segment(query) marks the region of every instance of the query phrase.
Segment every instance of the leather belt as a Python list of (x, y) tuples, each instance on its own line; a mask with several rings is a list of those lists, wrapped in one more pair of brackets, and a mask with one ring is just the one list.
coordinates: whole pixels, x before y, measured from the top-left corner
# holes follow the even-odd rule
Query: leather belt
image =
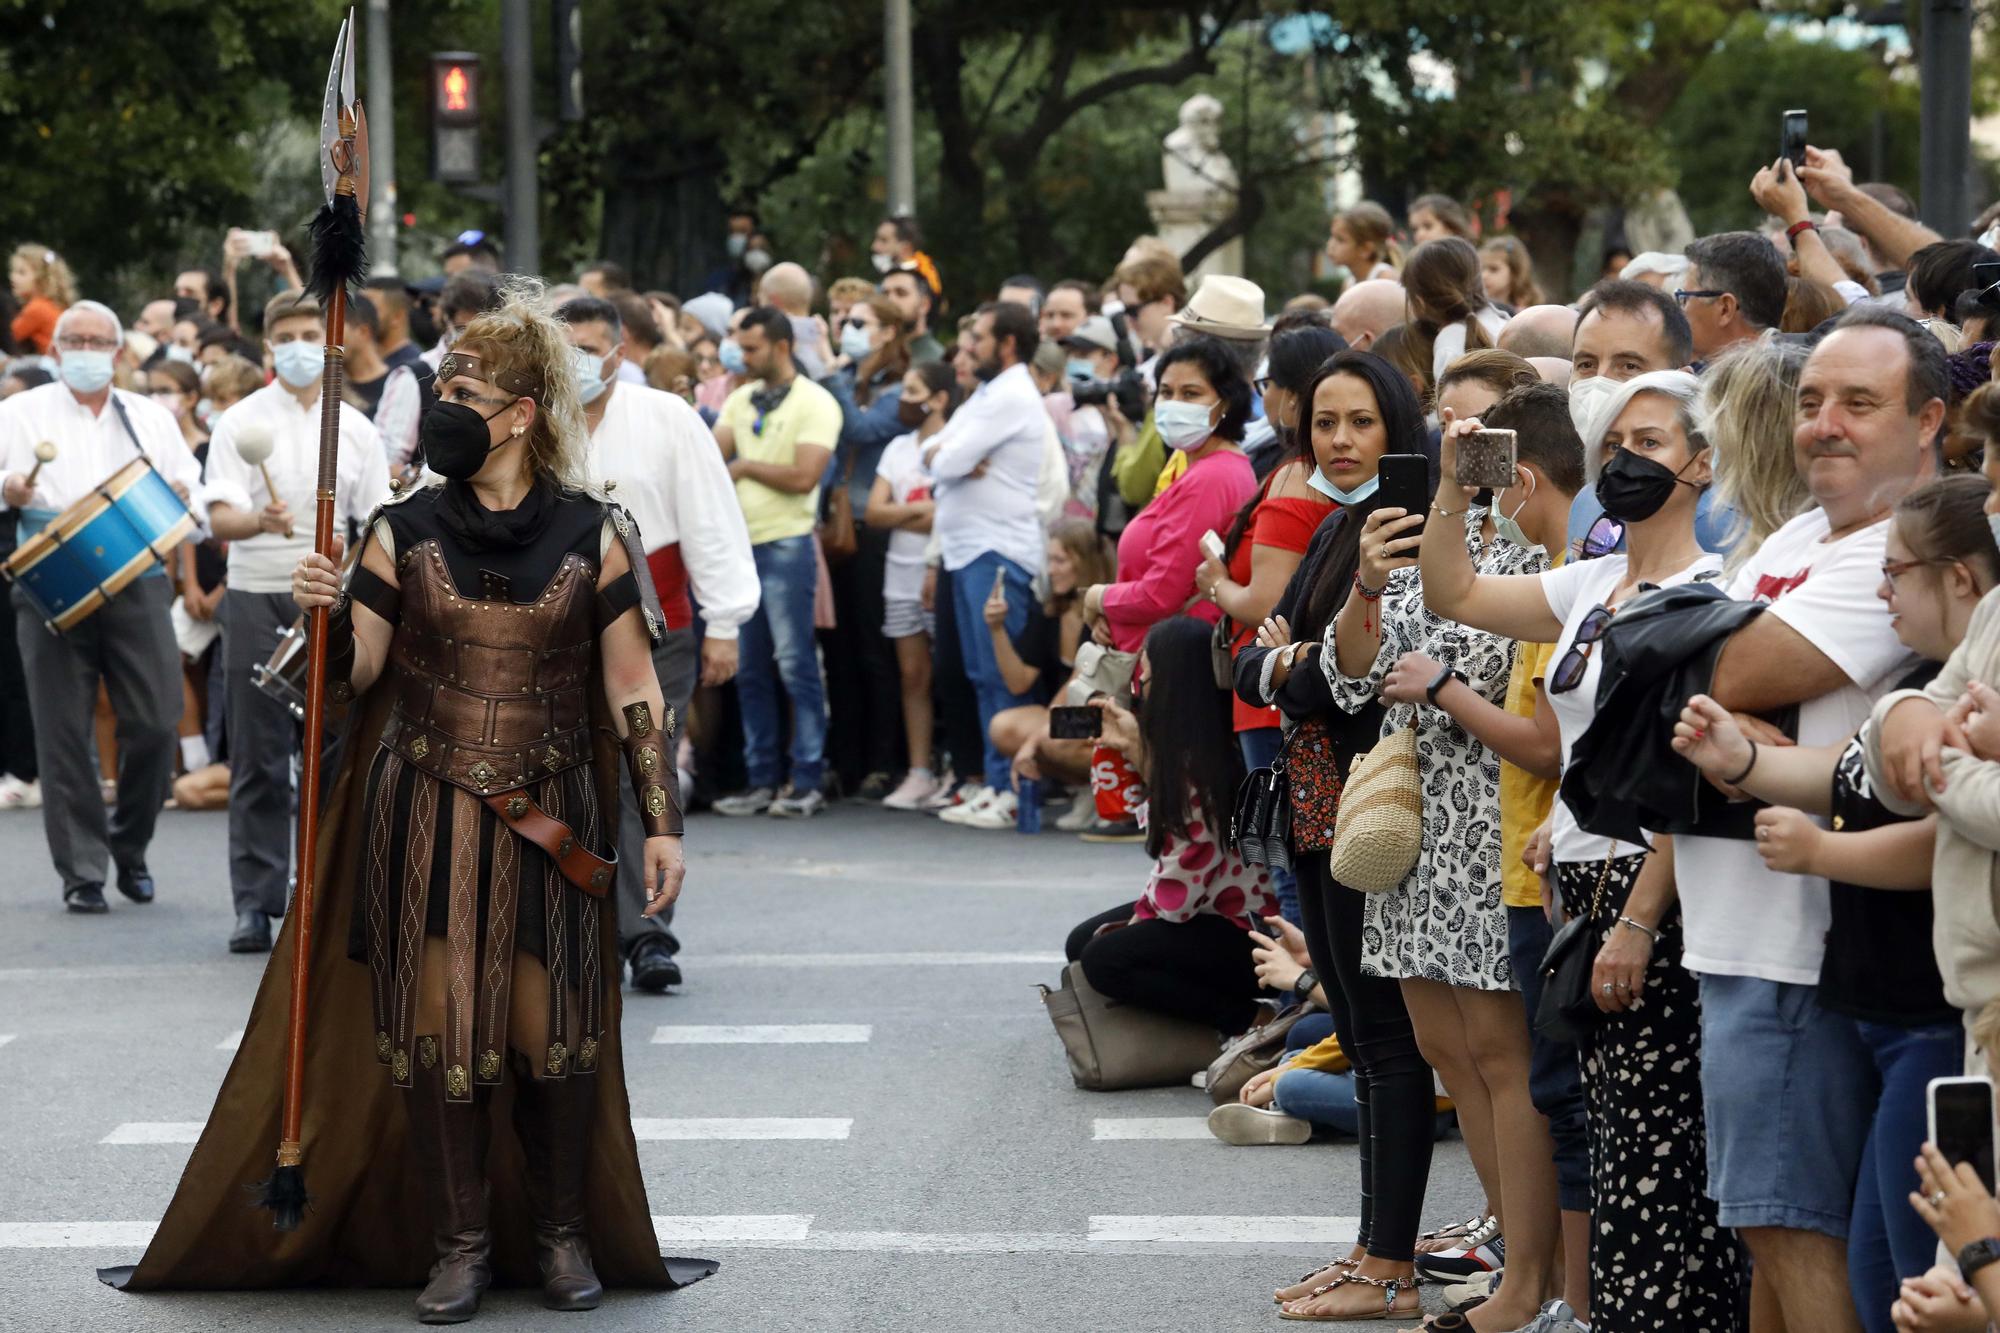
[(583, 846), (568, 825), (548, 814), (522, 789), (481, 796), (485, 804), (516, 833), (542, 849), (554, 862), (565, 879), (592, 896), (603, 897), (611, 887), (616, 869), (616, 852), (608, 859), (598, 856)]

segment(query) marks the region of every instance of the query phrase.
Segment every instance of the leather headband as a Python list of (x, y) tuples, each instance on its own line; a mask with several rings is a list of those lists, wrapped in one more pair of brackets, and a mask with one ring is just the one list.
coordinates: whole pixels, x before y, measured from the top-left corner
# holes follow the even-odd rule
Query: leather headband
[(539, 401), (544, 386), (540, 379), (525, 372), (501, 368), (489, 368), (480, 358), (468, 353), (453, 351), (441, 358), (435, 382), (441, 386), (456, 377), (463, 376), (486, 382), (507, 392)]

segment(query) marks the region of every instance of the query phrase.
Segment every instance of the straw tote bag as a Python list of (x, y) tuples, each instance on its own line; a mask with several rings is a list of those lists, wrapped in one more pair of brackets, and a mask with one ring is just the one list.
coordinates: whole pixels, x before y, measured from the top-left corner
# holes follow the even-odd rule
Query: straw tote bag
[(1338, 823), (1331, 851), (1330, 873), (1335, 881), (1365, 892), (1384, 892), (1397, 888), (1415, 865), (1422, 848), (1422, 795), (1416, 748), (1418, 735), (1413, 727), (1392, 732), (1352, 766), (1342, 792)]

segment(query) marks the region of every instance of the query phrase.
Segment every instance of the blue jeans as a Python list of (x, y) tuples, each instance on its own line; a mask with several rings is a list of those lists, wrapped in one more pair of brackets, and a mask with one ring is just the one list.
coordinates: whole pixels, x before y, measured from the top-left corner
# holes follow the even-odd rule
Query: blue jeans
[[(1273, 726), (1237, 732), (1237, 736), (1247, 772), (1269, 767), (1275, 762), (1281, 748), (1283, 739), (1280, 728)], [(1296, 879), (1290, 871), (1273, 866), (1267, 868), (1279, 905), (1280, 915), (1295, 926), (1302, 926)]]
[(1902, 1280), (1922, 1275), (1933, 1264), (1938, 1240), (1907, 1201), (1918, 1182), (1913, 1162), (1928, 1133), (1927, 1086), (1931, 1079), (1958, 1075), (1962, 1071), (1964, 1035), (1958, 1022), (1905, 1028), (1852, 1019), (1854, 1031), (1870, 1053), (1881, 1079), (1881, 1092), (1861, 1160), (1848, 1239), (1849, 1287), (1863, 1325), (1871, 1333), (1894, 1333), (1890, 1313)]
[(741, 626), (737, 683), (743, 726), (749, 787), (778, 787), (784, 777), (780, 762), (779, 680), (791, 705), (791, 786), (800, 793), (820, 788), (828, 717), (813, 628), (817, 564), (812, 534), (753, 545), (753, 559), (761, 587), (761, 599), (755, 614)]
[[(1355, 1100), (1355, 1082), (1353, 1073), (1295, 1069), (1281, 1073), (1275, 1083), (1273, 1107), (1283, 1113), (1310, 1122), (1315, 1128), (1352, 1137), (1358, 1133), (1358, 1112)], [(1285, 1058), (1325, 1040), (1334, 1033), (1332, 1017), (1324, 1013), (1312, 1013), (1301, 1018), (1288, 1033)]]
[(1591, 1208), (1589, 1145), (1579, 1052), (1574, 1043), (1552, 1041), (1533, 1030), (1533, 1021), (1546, 980), (1540, 968), (1553, 937), (1553, 928), (1541, 907), (1507, 907), (1510, 961), (1525, 1007), (1531, 1041), (1529, 1088), (1533, 1105), (1548, 1121), (1555, 1152), (1559, 1208), (1566, 1212), (1589, 1212)]
[(1011, 787), (1011, 760), (994, 746), (990, 733), (992, 718), (1003, 710), (1036, 702), (1033, 692), (1016, 694), (1006, 687), (994, 651), (991, 634), (984, 618), (984, 606), (1001, 571), (1005, 572), (1004, 592), (1009, 606), (1004, 628), (1011, 639), (1025, 630), (1032, 594), (1030, 576), (1020, 565), (990, 550), (952, 572), (952, 612), (965, 668), (975, 693), (984, 759), (984, 784), (1002, 792)]

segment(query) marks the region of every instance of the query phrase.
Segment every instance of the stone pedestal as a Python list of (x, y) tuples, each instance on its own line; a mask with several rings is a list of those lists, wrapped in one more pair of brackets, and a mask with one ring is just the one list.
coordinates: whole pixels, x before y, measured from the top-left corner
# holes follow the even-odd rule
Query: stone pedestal
[[(1200, 192), (1157, 190), (1148, 192), (1146, 200), (1157, 234), (1179, 254), (1184, 254), (1233, 211), (1234, 201), (1218, 192), (1206, 190)], [(1195, 278), (1215, 273), (1243, 276), (1243, 243), (1238, 237), (1212, 251), (1187, 274), (1191, 287)]]

